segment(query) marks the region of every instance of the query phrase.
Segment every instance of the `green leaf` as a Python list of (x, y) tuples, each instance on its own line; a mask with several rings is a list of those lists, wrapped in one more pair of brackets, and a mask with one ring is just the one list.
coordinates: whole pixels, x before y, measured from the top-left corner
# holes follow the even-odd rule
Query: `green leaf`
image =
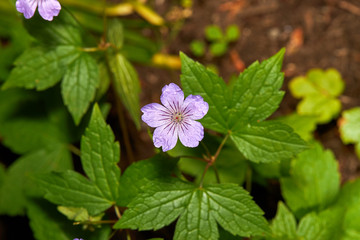
[(37, 177), (37, 181), (41, 188), (44, 190), (46, 199), (55, 204), (59, 205), (75, 207), (82, 207), (87, 209), (90, 215), (96, 215), (100, 213), (108, 208), (115, 203), (110, 200), (104, 198), (103, 194), (102, 189), (98, 188), (94, 183), (90, 181), (80, 174), (71, 170), (63, 172), (54, 172), (50, 174), (45, 174)]
[(279, 89), (282, 85), (284, 76), (282, 72), (280, 72), (285, 49), (282, 49), (275, 55), (261, 63), (255, 62), (242, 73), (234, 84), (230, 107), (229, 127), (235, 129), (241, 127), (245, 124), (256, 122), (264, 120), (272, 114), (278, 107), (285, 93)]
[(237, 25), (233, 24), (233, 25), (228, 26), (226, 30), (226, 40), (230, 42), (232, 42), (238, 40), (238, 39), (240, 35), (239, 29)]
[(115, 142), (115, 137), (109, 125), (106, 125), (106, 123), (102, 116), (101, 112), (98, 105), (94, 105), (93, 112), (89, 124), (81, 141), (81, 160), (83, 168), (89, 178), (97, 187), (101, 191), (104, 198), (113, 201), (117, 201), (119, 194), (118, 192), (120, 175), (120, 170), (117, 164), (120, 159), (120, 147), (118, 142)]
[(291, 80), (289, 84), (289, 88), (294, 97), (303, 98), (297, 108), (297, 112), (302, 115), (314, 115), (318, 117), (318, 123), (326, 123), (338, 115), (341, 110), (341, 102), (335, 98), (342, 93), (344, 89), (344, 83), (339, 72), (334, 69), (329, 69), (325, 71), (320, 69), (313, 69), (308, 72), (306, 77), (297, 77)]
[(199, 57), (204, 55), (205, 51), (205, 43), (199, 40), (195, 40), (190, 43), (190, 49), (195, 56)]
[(136, 197), (130, 204), (128, 209), (114, 226), (114, 228), (127, 228), (143, 230), (158, 229), (169, 224), (181, 215), (176, 226), (174, 239), (218, 239), (219, 234), (214, 221), (216, 221), (226, 230), (230, 232), (234, 235), (247, 236), (264, 234), (268, 232), (268, 228), (266, 220), (262, 216), (263, 212), (252, 200), (247, 192), (237, 185), (233, 184), (210, 185), (204, 188), (196, 188), (192, 185), (177, 181), (172, 183), (160, 183), (154, 184)]
[(345, 144), (354, 143), (359, 143), (360, 141), (360, 107), (356, 107), (342, 112), (342, 117), (339, 121), (340, 131), (340, 135), (342, 140)]
[(86, 112), (90, 104), (90, 102), (94, 100), (95, 94), (100, 81), (99, 70), (98, 66), (96, 62), (90, 55), (86, 53), (82, 53), (69, 67), (66, 72), (63, 80), (61, 86), (61, 90), (64, 102), (64, 103), (68, 108), (73, 117), (74, 121), (78, 126), (83, 116)]
[(95, 104), (88, 128), (86, 130), (81, 142), (81, 160), (83, 168), (89, 179), (88, 179), (76, 172), (72, 171), (68, 171), (61, 173), (55, 173), (39, 176), (38, 181), (45, 193), (45, 198), (54, 203), (60, 205), (72, 207), (83, 207), (87, 209), (90, 215), (95, 215), (105, 210), (115, 203), (119, 195), (118, 191), (120, 175), (120, 170), (117, 165), (120, 158), (120, 153), (119, 144), (114, 141), (114, 136), (109, 125), (108, 127), (102, 116), (99, 107)]
[(340, 182), (340, 177), (337, 163), (331, 151), (329, 150), (323, 150), (320, 144), (316, 143), (312, 148), (299, 154), (297, 158), (293, 161), (291, 169), (291, 176), (286, 178), (281, 178), (281, 188), (283, 196), (287, 204), (297, 216), (301, 216), (313, 210), (322, 210), (330, 204), (338, 194)]
[(210, 45), (210, 51), (213, 56), (221, 56), (225, 54), (227, 50), (228, 46), (227, 42), (215, 42)]
[(70, 220), (83, 222), (86, 221), (100, 221), (104, 215), (106, 213), (102, 213), (94, 217), (89, 215), (87, 210), (84, 208), (79, 208), (69, 207), (59, 206), (58, 205), (57, 210), (64, 215)]
[(226, 85), (222, 79), (199, 63), (192, 60), (182, 53), (180, 53), (181, 61), (182, 65), (181, 70), (182, 70), (181, 81), (185, 95), (193, 94), (194, 95), (201, 95), (209, 105), (209, 110), (207, 114), (204, 118), (200, 120), (204, 127), (210, 129), (223, 133), (227, 133), (228, 129), (227, 118), (228, 120), (228, 110), (229, 94)]
[(81, 228), (86, 225), (79, 226), (75, 226), (63, 216), (56, 211), (56, 207), (43, 200), (33, 200), (28, 206), (27, 211), (27, 215), (30, 221), (30, 226), (34, 234), (34, 237), (38, 240), (46, 240), (50, 239), (57, 240), (67, 240), (81, 237), (82, 238), (88, 240), (107, 240), (109, 237), (111, 232), (111, 228), (105, 225), (100, 228), (93, 231), (85, 231)]
[(205, 36), (207, 40), (212, 41), (221, 40), (223, 38), (223, 34), (222, 31), (219, 26), (215, 25), (210, 25), (205, 28)]
[(329, 233), (329, 228), (325, 223), (320, 217), (318, 217), (316, 213), (312, 212), (303, 217), (299, 223), (299, 225), (297, 231), (297, 235), (302, 238), (300, 239), (309, 240), (327, 240), (332, 238), (332, 237)]
[(250, 124), (230, 134), (231, 138), (242, 154), (248, 159), (254, 162), (262, 162), (267, 163), (282, 160), (290, 159), (303, 150), (306, 149), (306, 144), (298, 135), (294, 133), (292, 129), (286, 125), (276, 121), (264, 121), (266, 122), (255, 123), (251, 125)]
[(341, 104), (340, 100), (333, 98), (329, 98), (325, 96), (321, 95), (310, 95), (305, 98), (299, 103), (297, 107), (297, 111), (300, 115), (304, 115), (317, 116), (317, 122), (320, 123), (325, 123), (329, 122), (333, 118), (337, 117), (341, 110)]
[(79, 56), (80, 51), (76, 48), (72, 46), (59, 46), (53, 50), (47, 51), (41, 48), (31, 48), (23, 53), (15, 62), (15, 68), (11, 72), (9, 77), (2, 87), (2, 89), (5, 89), (13, 87), (23, 87), (29, 89), (44, 90), (54, 85), (60, 81), (66, 70), (67, 66)]
[(271, 227), (273, 234), (274, 238), (275, 236), (282, 239), (296, 239), (296, 220), (294, 216), (282, 202), (280, 202), (279, 201), (276, 215), (272, 222)]
[(128, 60), (124, 56), (119, 53), (113, 55), (109, 54), (108, 57), (110, 68), (113, 75), (113, 81), (116, 92), (129, 112), (135, 124), (138, 129), (140, 128), (140, 105), (139, 101), (140, 87), (138, 76), (134, 68)]
[(80, 32), (81, 27), (75, 19), (74, 19), (69, 11), (60, 11), (59, 15), (51, 21), (45, 21), (37, 14), (33, 17), (25, 22), (25, 26), (30, 34), (32, 35), (39, 41), (46, 46), (53, 45), (64, 45), (79, 46), (82, 44), (81, 31)]
[(108, 26), (108, 30), (107, 34), (108, 38), (108, 41), (112, 44), (117, 48), (119, 49), (122, 48), (124, 40), (123, 24), (117, 19), (113, 19), (109, 21)]
[(276, 119), (284, 123), (293, 128), (295, 133), (297, 133), (300, 137), (306, 141), (313, 139), (313, 133), (316, 128), (316, 126), (317, 118), (313, 116), (308, 116), (300, 115), (296, 113), (294, 113), (289, 115), (278, 118)]
[(0, 214), (17, 215), (24, 213), (24, 208), (28, 205), (28, 196), (40, 196), (42, 195), (37, 186), (31, 179), (39, 174), (49, 172), (55, 170), (59, 171), (72, 168), (72, 161), (70, 151), (65, 147), (67, 146), (59, 145), (50, 149), (42, 149), (23, 156), (16, 160), (8, 169), (4, 178), (4, 182), (2, 186), (0, 186)]
[(125, 171), (120, 180), (119, 193), (120, 197), (117, 203), (120, 206), (127, 206), (136, 195), (144, 189), (144, 187), (152, 181), (169, 178), (174, 171), (177, 163), (177, 159), (171, 158), (163, 154), (159, 154), (149, 159), (136, 162), (130, 165)]

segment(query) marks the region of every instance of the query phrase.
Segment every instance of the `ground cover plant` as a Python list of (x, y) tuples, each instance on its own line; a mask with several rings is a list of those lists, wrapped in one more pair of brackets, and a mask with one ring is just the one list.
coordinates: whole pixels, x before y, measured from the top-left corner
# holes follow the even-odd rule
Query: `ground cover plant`
[[(233, 24), (204, 23), (198, 34), (206, 34), (212, 56), (197, 53), (189, 40), (182, 49), (171, 50), (187, 28), (188, 17), (197, 16), (196, 9), (212, 4), (187, 1), (161, 3), (170, 9), (167, 14), (157, 14), (156, 3), (143, 1), (47, 0), (7, 0), (0, 3), (0, 35), (2, 41), (0, 67), (0, 153), (0, 239), (7, 239), (135, 239), (235, 239), (294, 240), (360, 239), (360, 181), (356, 173), (345, 177), (337, 149), (346, 148), (351, 156), (360, 156), (359, 108), (346, 93), (351, 89), (339, 66), (312, 66), (297, 75), (294, 63), (285, 62), (303, 48), (303, 29), (295, 28), (289, 35), (289, 41), (273, 48), (273, 52), (260, 54), (244, 61), (234, 47), (249, 37), (249, 30)], [(246, 0), (218, 2), (217, 8), (231, 19), (251, 5)], [(325, 140), (328, 127), (334, 129), (338, 135), (338, 148), (331, 149)], [(223, 61), (231, 61), (234, 72), (223, 74)], [(338, 7), (354, 13), (358, 5), (339, 3)], [(157, 81), (163, 70), (173, 77), (165, 82)], [(269, 5), (252, 11), (270, 11), (276, 5)], [(292, 105), (285, 112), (282, 105), (292, 98)], [(273, 28), (269, 36), (279, 34)], [(217, 72), (210, 68), (209, 64), (217, 66)], [(194, 35), (191, 40), (202, 38)]]

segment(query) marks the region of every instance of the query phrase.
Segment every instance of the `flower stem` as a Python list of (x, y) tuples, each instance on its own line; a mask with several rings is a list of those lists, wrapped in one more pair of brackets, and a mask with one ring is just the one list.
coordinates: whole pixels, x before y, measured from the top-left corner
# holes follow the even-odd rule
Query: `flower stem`
[(115, 211), (116, 215), (118, 218), (118, 219), (122, 219), (120, 218), (122, 217), (119, 209), (117, 206), (114, 206)]
[[(200, 185), (199, 187), (201, 188), (203, 187), (203, 183), (205, 175), (211, 165), (212, 166), (214, 164), (221, 151), (229, 136), (230, 132), (228, 132), (220, 144), (215, 154), (216, 155), (211, 156), (205, 168), (201, 178)], [(218, 180), (220, 180), (219, 178)]]

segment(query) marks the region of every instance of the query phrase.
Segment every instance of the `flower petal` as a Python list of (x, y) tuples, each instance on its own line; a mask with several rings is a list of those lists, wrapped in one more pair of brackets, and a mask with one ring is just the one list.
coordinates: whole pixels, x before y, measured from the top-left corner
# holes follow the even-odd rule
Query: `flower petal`
[(184, 99), (184, 94), (180, 87), (177, 85), (173, 83), (168, 84), (170, 85), (165, 85), (162, 90), (162, 94), (160, 98), (161, 101), (163, 105), (173, 112), (177, 112), (181, 110), (180, 109), (183, 103)]
[(182, 144), (187, 147), (197, 147), (204, 136), (204, 129), (201, 123), (198, 122), (190, 119), (186, 120), (188, 121), (184, 121), (179, 129), (179, 137)]
[(183, 106), (183, 114), (191, 119), (196, 120), (203, 118), (207, 113), (209, 109), (209, 107), (208, 103), (204, 101), (202, 97), (199, 95), (189, 95), (185, 100)]
[(56, 0), (39, 0), (39, 7), (38, 9), (39, 13), (43, 19), (50, 21), (52, 21), (54, 16), (58, 16), (59, 13), (61, 9), (61, 7), (60, 3)]
[(37, 6), (37, 0), (17, 0), (16, 3), (16, 8), (18, 12), (23, 13), (24, 17), (27, 19), (31, 18), (33, 16)]
[(155, 128), (161, 126), (161, 125), (165, 125), (171, 122), (171, 114), (168, 109), (167, 109), (163, 106), (157, 103), (150, 103), (152, 104), (148, 104), (141, 108), (141, 110), (143, 113), (142, 117), (141, 117), (143, 121), (151, 127)]
[(178, 129), (175, 124), (167, 124), (169, 125), (164, 125), (157, 128), (155, 130), (153, 134), (153, 138), (154, 144), (156, 148), (162, 147), (163, 152), (165, 152), (174, 148), (177, 142), (178, 134)]

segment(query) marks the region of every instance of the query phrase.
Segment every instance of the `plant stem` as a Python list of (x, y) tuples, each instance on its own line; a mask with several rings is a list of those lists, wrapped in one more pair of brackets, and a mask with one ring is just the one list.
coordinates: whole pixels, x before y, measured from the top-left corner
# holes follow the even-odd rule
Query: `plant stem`
[(203, 187), (203, 183), (205, 175), (211, 165), (212, 166), (214, 164), (222, 149), (229, 136), (230, 132), (228, 132), (220, 144), (214, 156), (210, 156), (208, 163), (205, 168), (201, 178), (200, 185), (199, 187), (201, 188)]
[(217, 166), (216, 168), (215, 164), (211, 167), (213, 167), (215, 174), (217, 182), (217, 183), (221, 183), (218, 171)]
[(80, 157), (81, 155), (81, 153), (80, 149), (75, 146), (71, 144), (69, 144), (68, 147), (69, 150), (74, 154)]
[(73, 225), (77, 225), (84, 224), (90, 225), (105, 224), (113, 224), (117, 222), (117, 220), (101, 220), (99, 221), (82, 221), (74, 222)]
[(180, 158), (187, 158), (199, 160), (204, 162), (208, 162), (209, 160), (204, 158), (192, 156), (188, 156), (184, 155), (185, 156), (177, 156)]
[(119, 219), (122, 217), (119, 209), (117, 206), (114, 206), (115, 211), (116, 215), (118, 218)]

